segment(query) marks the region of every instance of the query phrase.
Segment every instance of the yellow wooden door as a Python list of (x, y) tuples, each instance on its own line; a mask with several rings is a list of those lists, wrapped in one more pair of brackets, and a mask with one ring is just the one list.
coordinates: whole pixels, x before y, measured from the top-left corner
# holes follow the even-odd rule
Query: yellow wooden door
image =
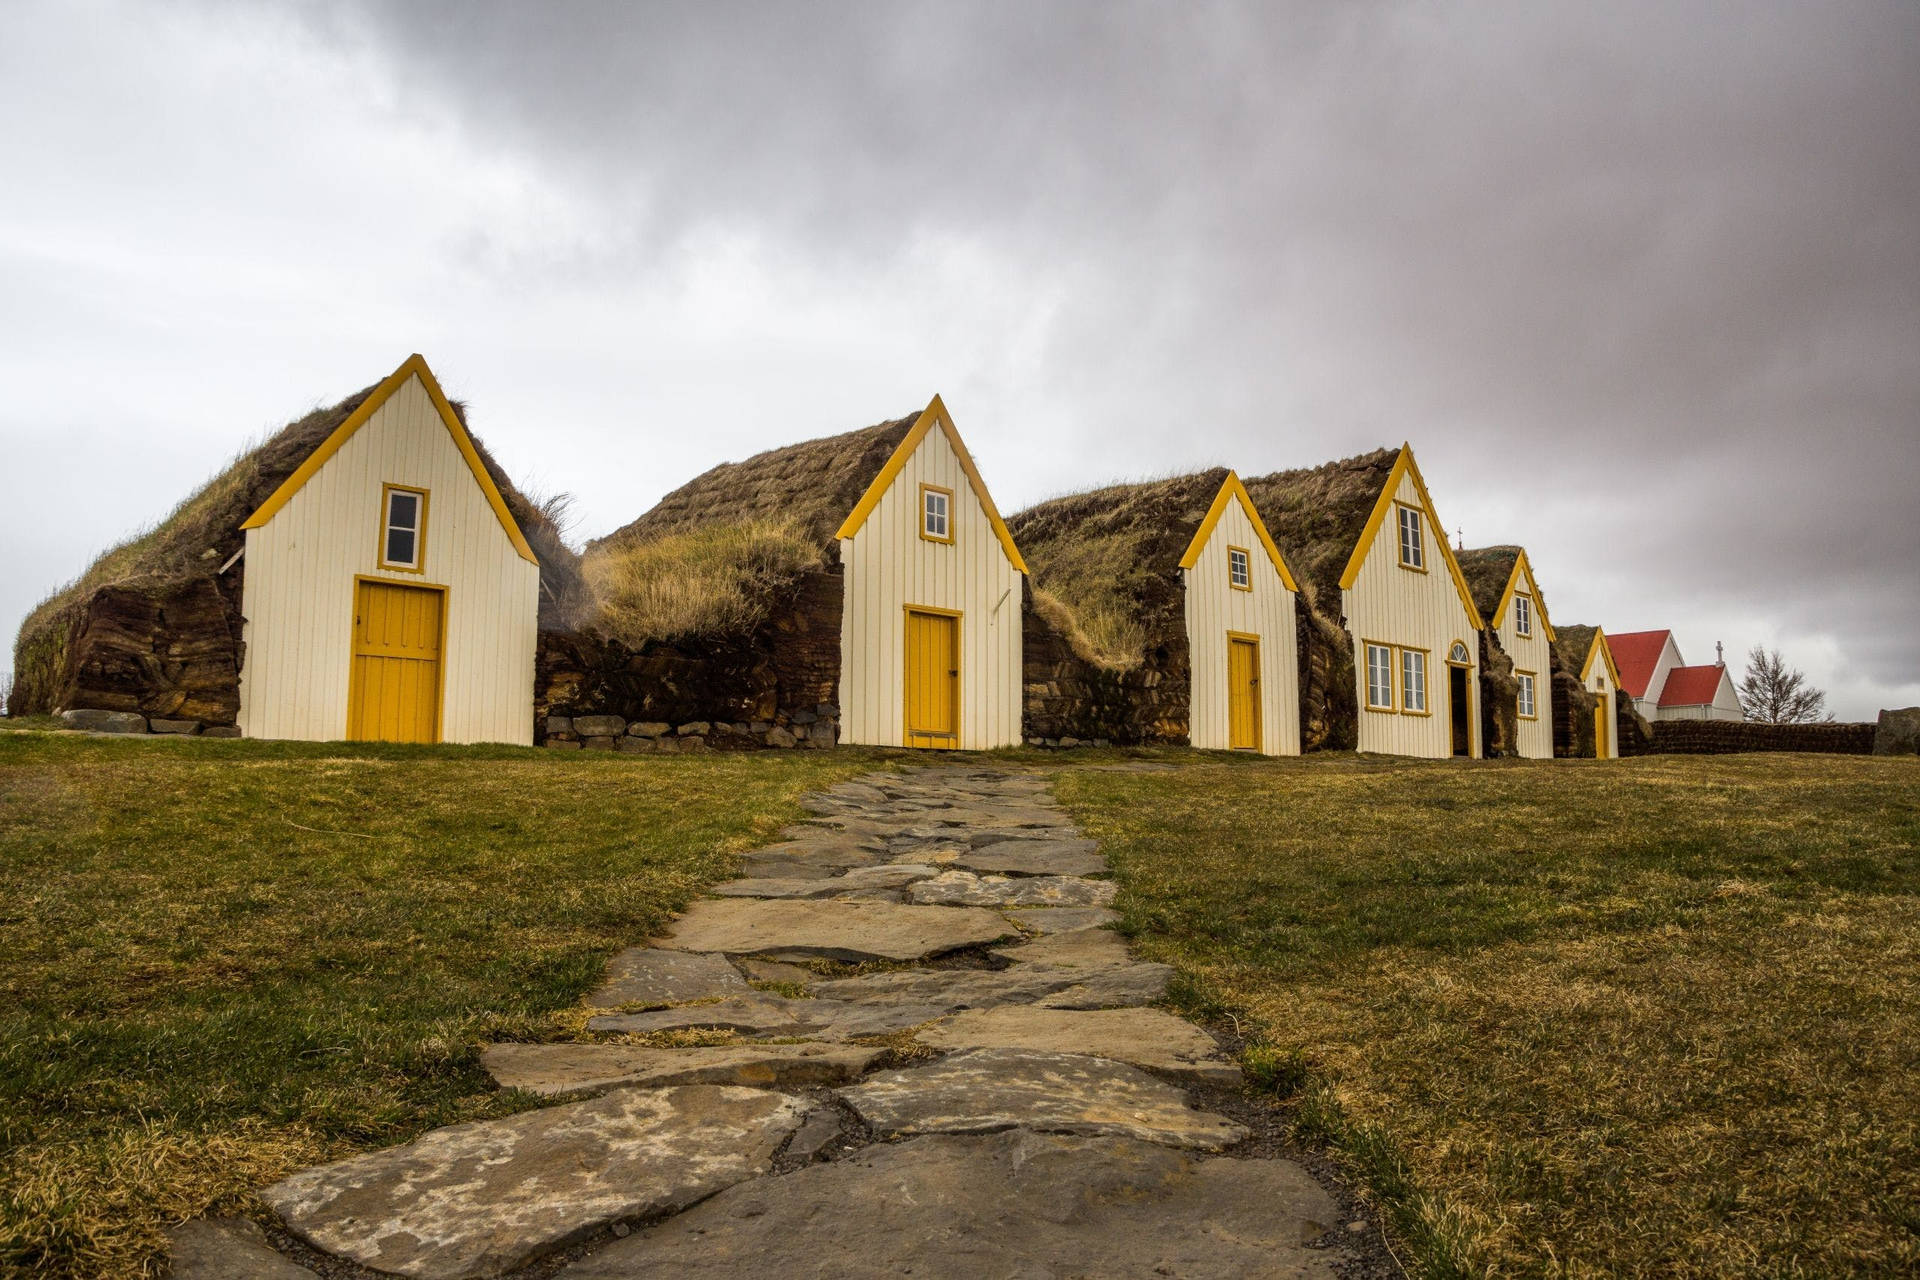
[(357, 586), (352, 674), (347, 735), (350, 739), (401, 742), (435, 742), (439, 740), (444, 595), (440, 590), (364, 579)]
[(1229, 743), (1230, 749), (1259, 751), (1261, 747), (1261, 719), (1259, 689), (1259, 653), (1257, 640), (1230, 636), (1228, 657)]
[(958, 744), (960, 658), (958, 640), (958, 617), (909, 609), (906, 616), (905, 662), (905, 737), (907, 746), (957, 748)]
[(1609, 757), (1608, 743), (1609, 721), (1608, 711), (1609, 695), (1603, 692), (1599, 696), (1599, 704), (1595, 711), (1595, 742), (1596, 758), (1605, 759)]

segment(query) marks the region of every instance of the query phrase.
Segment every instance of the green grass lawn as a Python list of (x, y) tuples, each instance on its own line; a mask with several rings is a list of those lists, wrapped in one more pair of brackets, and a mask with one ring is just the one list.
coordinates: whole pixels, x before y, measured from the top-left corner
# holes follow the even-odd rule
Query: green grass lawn
[(1920, 1269), (1920, 770), (1911, 759), (1747, 756), (1477, 765), (1329, 758), (1267, 762), (1216, 759), (1166, 775), (1067, 772), (1059, 791), (1113, 858), (1124, 885), (1120, 906), (1143, 951), (1182, 969), (1181, 1004), (1252, 1039), (1248, 1062), (1288, 1097), (1303, 1138), (1327, 1144), (1382, 1199), (1418, 1275), (1910, 1275)]
[(878, 756), (859, 752), (643, 757), (488, 748), (415, 748), (170, 740), (108, 740), (0, 733), (0, 1272), (107, 1277), (162, 1274), (165, 1224), (206, 1212), (248, 1211), (251, 1191), (299, 1167), (510, 1108), (476, 1064), (479, 1041), (551, 1034), (615, 949), (643, 938), (701, 887), (729, 873), (732, 857), (798, 816), (799, 795), (873, 766)]

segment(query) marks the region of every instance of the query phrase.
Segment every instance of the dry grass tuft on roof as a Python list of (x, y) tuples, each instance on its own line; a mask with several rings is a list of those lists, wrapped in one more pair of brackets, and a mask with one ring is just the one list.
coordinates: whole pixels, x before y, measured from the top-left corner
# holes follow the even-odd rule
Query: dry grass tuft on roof
[(1011, 517), (1007, 525), (1032, 570), (1037, 609), (1043, 596), (1067, 614), (1055, 623), (1086, 656), (1112, 669), (1133, 668), (1164, 634), (1180, 634), (1182, 599), (1177, 573), (1178, 563), (1229, 472), (1224, 467), (1148, 482), (1113, 485), (1040, 503)]
[(1563, 667), (1577, 676), (1582, 669), (1600, 628), (1583, 624), (1556, 624), (1554, 647)]
[(821, 565), (821, 546), (794, 524), (752, 521), (741, 524), (712, 525), (598, 550), (585, 559), (586, 579), (596, 605), (595, 620), (606, 634), (634, 650), (653, 640), (667, 641), (747, 634), (766, 621), (773, 600), (807, 570)]
[[(98, 588), (112, 585), (164, 597), (195, 578), (212, 578), (245, 543), (241, 524), (373, 393), (372, 385), (327, 408), (312, 411), (241, 454), (158, 523), (99, 556), (79, 577), (49, 596), (24, 621), (15, 644), (16, 702), (22, 710), (44, 710), (60, 679), (68, 634)], [(550, 511), (564, 505), (564, 499), (550, 499), (543, 507), (519, 492), (479, 439), (473, 439), (474, 448), (541, 564), (542, 625), (561, 625), (585, 603), (577, 556), (567, 545)], [(465, 405), (450, 402), (463, 426), (467, 422)]]
[(1463, 550), (1454, 553), (1475, 603), (1485, 621), (1490, 625), (1521, 553), (1520, 546), (1498, 545), (1489, 547)]
[(1382, 449), (1312, 468), (1287, 471), (1243, 480), (1250, 496), (1313, 606), (1331, 621), (1342, 617), (1339, 580), (1397, 459), (1399, 450)]
[(861, 430), (767, 451), (740, 462), (718, 465), (667, 496), (642, 516), (587, 548), (583, 563), (593, 599), (592, 625), (634, 649), (648, 642), (745, 635), (766, 621), (776, 601), (803, 573), (825, 562), (836, 531), (920, 416), (918, 412)]

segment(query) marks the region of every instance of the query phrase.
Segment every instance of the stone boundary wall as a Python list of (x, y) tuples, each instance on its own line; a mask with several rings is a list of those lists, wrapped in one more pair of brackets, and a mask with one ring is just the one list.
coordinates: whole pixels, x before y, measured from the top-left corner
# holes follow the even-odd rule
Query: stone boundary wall
[(1080, 656), (1065, 634), (1033, 606), (1030, 585), (1023, 589), (1023, 737), (1029, 746), (1062, 747), (1188, 743), (1190, 686), (1188, 649), (1183, 638), (1158, 647), (1138, 666), (1121, 672)]
[(1622, 741), (1623, 754), (1710, 754), (1781, 751), (1847, 754), (1871, 754), (1876, 726), (1871, 723), (1829, 723), (1782, 725), (1727, 721), (1662, 720), (1651, 723), (1651, 741), (1644, 745)]

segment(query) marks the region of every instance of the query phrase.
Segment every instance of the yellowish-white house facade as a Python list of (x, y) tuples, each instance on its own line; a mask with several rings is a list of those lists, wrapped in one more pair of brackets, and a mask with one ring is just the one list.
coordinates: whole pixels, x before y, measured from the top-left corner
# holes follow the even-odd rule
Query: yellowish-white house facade
[(245, 648), (240, 677), (239, 728), (250, 738), (531, 744), (539, 564), (462, 424), (422, 358), (416, 354), (379, 385), (246, 521), (242, 602)]
[(836, 532), (843, 573), (840, 696), (841, 742), (900, 747), (988, 749), (1019, 744), (1022, 732), (1022, 599), (1027, 567), (941, 399), (934, 397)]
[(1595, 756), (1602, 759), (1619, 759), (1617, 700), (1621, 693), (1620, 676), (1603, 629), (1595, 628), (1593, 638), (1579, 674), (1582, 686), (1599, 699), (1595, 714)]
[(1295, 595), (1299, 587), (1237, 474), (1229, 473), (1179, 563), (1184, 590), (1184, 615), (1190, 655), (1189, 741), (1195, 748), (1244, 750), (1272, 755), (1300, 753), (1300, 713)]
[(1525, 549), (1521, 549), (1500, 599), (1487, 623), (1515, 667), (1517, 724), (1516, 751), (1522, 758), (1549, 759), (1553, 757), (1552, 671), (1551, 667), (1554, 633)]
[(1480, 616), (1409, 446), (1403, 445), (1340, 578), (1343, 615), (1354, 639), (1359, 751), (1433, 758), (1482, 756), (1478, 684)]

